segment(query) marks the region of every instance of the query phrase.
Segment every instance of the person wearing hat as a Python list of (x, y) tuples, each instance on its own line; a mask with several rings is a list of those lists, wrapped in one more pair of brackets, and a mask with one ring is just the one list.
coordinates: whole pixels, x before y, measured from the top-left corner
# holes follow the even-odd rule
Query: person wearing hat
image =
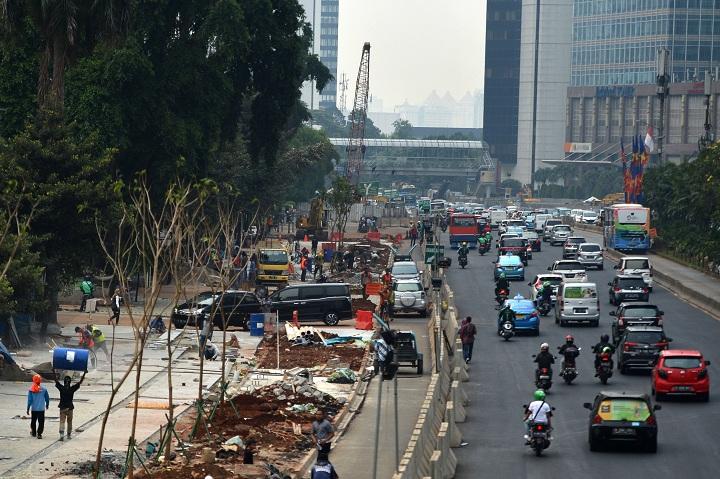
[(26, 414), (31, 414), (31, 435), (42, 440), (42, 434), (44, 430), (45, 412), (49, 407), (50, 401), (49, 394), (46, 388), (41, 385), (42, 379), (40, 375), (35, 374), (32, 379), (32, 384), (28, 392)]
[(71, 439), (73, 415), (74, 406), (73, 401), (75, 392), (77, 391), (84, 380), (87, 371), (84, 372), (79, 382), (72, 386), (72, 378), (66, 375), (64, 378), (64, 382), (62, 385), (57, 379), (57, 372), (53, 370), (55, 374), (55, 385), (60, 393), (60, 399), (59, 403), (60, 415), (59, 427), (60, 441), (64, 441), (65, 423), (67, 423), (67, 439)]

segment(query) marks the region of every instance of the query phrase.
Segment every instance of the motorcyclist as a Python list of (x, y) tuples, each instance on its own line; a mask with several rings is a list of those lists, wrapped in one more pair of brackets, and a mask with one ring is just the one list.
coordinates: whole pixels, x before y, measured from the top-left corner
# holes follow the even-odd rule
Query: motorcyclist
[(551, 440), (550, 433), (552, 429), (551, 423), (552, 411), (551, 406), (545, 401), (546, 393), (542, 390), (539, 389), (534, 392), (534, 400), (526, 408), (524, 421), (526, 422), (527, 432), (524, 438), (529, 441), (530, 428), (532, 424), (545, 424), (548, 429), (548, 440)]
[(509, 293), (510, 290), (509, 285), (509, 281), (508, 281), (504, 272), (501, 272), (497, 280), (496, 279), (495, 295), (498, 296), (500, 291), (501, 290), (505, 290)]
[(537, 299), (536, 301), (538, 306), (544, 303), (552, 304), (552, 295), (554, 291), (552, 285), (549, 281), (543, 281), (541, 288), (538, 292)]
[(538, 366), (536, 372), (536, 380), (538, 379), (540, 374), (540, 370), (547, 369), (550, 377), (552, 377), (552, 372), (551, 365), (554, 364), (554, 357), (549, 351), (549, 347), (548, 343), (542, 343), (540, 349), (540, 353), (535, 356), (534, 362), (536, 362)]
[(601, 360), (601, 356), (605, 348), (609, 348), (610, 360), (610, 367), (613, 368), (612, 354), (615, 350), (614, 345), (610, 342), (610, 338), (607, 334), (603, 334), (600, 339), (600, 342), (593, 346), (592, 352), (596, 354), (594, 364), (596, 371), (596, 377), (597, 375), (597, 370), (599, 367)]
[(506, 302), (500, 311), (498, 317), (498, 322), (497, 326), (498, 330), (498, 333), (500, 333), (502, 329), (502, 325), (506, 322), (510, 322), (514, 330), (515, 325), (516, 315), (508, 303)]
[(467, 256), (469, 252), (468, 243), (466, 242), (462, 242), (461, 246), (458, 251), (458, 257), (467, 257)]
[(487, 238), (483, 235), (480, 235), (478, 238), (478, 248), (481, 249), (482, 249), (486, 246), (488, 242)]
[[(566, 366), (569, 367), (575, 367), (575, 358), (580, 354), (579, 348), (575, 345), (574, 341), (574, 337), (571, 335), (567, 335), (565, 338), (566, 343), (559, 347), (559, 354), (563, 356), (564, 358), (562, 365), (563, 370)], [(562, 372), (559, 374), (562, 376)]]
[(491, 231), (487, 231), (485, 234), (485, 237), (489, 245), (491, 243), (492, 239), (492, 235)]

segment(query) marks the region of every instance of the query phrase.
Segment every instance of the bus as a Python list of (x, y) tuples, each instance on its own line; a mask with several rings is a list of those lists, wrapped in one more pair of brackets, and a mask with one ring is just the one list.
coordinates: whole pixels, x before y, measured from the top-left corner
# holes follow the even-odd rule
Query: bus
[(457, 250), (462, 242), (467, 242), (469, 248), (475, 248), (477, 244), (478, 226), (475, 216), (472, 214), (459, 213), (450, 215), (449, 229), (450, 247)]
[(630, 204), (620, 203), (603, 208), (602, 213), (603, 234), (605, 246), (622, 252), (643, 253), (647, 252), (651, 245), (650, 234), (650, 209), (638, 204)]

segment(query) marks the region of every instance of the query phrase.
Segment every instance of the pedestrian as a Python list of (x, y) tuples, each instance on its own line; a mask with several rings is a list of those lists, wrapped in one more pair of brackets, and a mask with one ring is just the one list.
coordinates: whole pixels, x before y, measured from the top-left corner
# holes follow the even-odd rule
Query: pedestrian
[(367, 289), (368, 291), (368, 286), (373, 280), (372, 274), (367, 266), (361, 275), (360, 279), (363, 291), (363, 299), (367, 300), (369, 295)]
[(315, 414), (315, 419), (312, 424), (312, 436), (315, 443), (320, 454), (325, 452), (326, 458), (329, 454), (332, 439), (335, 434), (333, 425), (331, 423), (327, 418), (324, 411), (319, 408)]
[(257, 270), (257, 254), (253, 253), (250, 258), (248, 264), (248, 280), (250, 284), (254, 284)]
[(94, 344), (93, 351), (101, 350), (103, 351), (108, 361), (110, 360), (110, 356), (109, 352), (107, 348), (106, 339), (104, 333), (98, 328), (94, 325), (88, 325), (86, 329), (91, 333)]
[(463, 357), (467, 365), (469, 364), (472, 358), (473, 347), (477, 331), (475, 326), (472, 322), (472, 318), (468, 315), (463, 322), (459, 332), (462, 344)]
[(311, 479), (340, 479), (333, 465), (329, 461), (328, 454), (320, 452), (318, 455), (316, 462), (313, 466), (311, 470)]
[(386, 289), (387, 288), (391, 288), (392, 286), (392, 274), (387, 270), (385, 270), (381, 278), (382, 282)]
[(417, 228), (413, 223), (413, 225), (410, 230), (410, 241), (411, 241), (410, 245), (411, 247), (415, 245), (418, 238), (418, 232)]
[(64, 384), (61, 384), (57, 379), (57, 372), (53, 369), (55, 376), (55, 384), (60, 393), (59, 410), (60, 408), (60, 422), (59, 427), (60, 441), (64, 441), (65, 423), (67, 423), (67, 439), (71, 439), (73, 415), (74, 406), (73, 401), (74, 395), (84, 380), (87, 371), (84, 372), (80, 380), (77, 384), (73, 385), (71, 383), (72, 380), (70, 376), (64, 376)]
[(350, 248), (348, 248), (345, 253), (344, 255), (344, 259), (346, 264), (346, 269), (351, 270), (353, 266), (354, 262), (354, 254)]
[(111, 299), (111, 306), (110, 304), (112, 314), (108, 321), (108, 325), (112, 325), (114, 320), (116, 327), (119, 323), (120, 315), (120, 309), (121, 305), (124, 301), (119, 288), (116, 288), (114, 294)]
[(304, 253), (300, 259), (301, 277), (301, 281), (305, 283), (307, 271), (308, 265), (308, 258), (307, 253)]
[(83, 280), (80, 285), (80, 289), (82, 293), (82, 298), (80, 307), (80, 311), (85, 311), (86, 309), (87, 300), (94, 297), (94, 285), (90, 277), (91, 276), (85, 276)]
[(251, 438), (246, 441), (244, 450), (243, 455), (243, 464), (254, 464), (254, 455), (257, 451), (257, 441)]
[(200, 334), (199, 355), (202, 357), (205, 351), (206, 342), (212, 338), (213, 327), (213, 323), (212, 319), (208, 318), (204, 318)]
[(322, 251), (318, 251), (315, 257), (313, 275), (314, 280), (319, 276), (321, 277), (323, 276), (324, 258)]
[(316, 235), (313, 235), (311, 242), (311, 250), (313, 253), (317, 252), (318, 242)]
[(209, 340), (207, 340), (206, 343), (204, 353), (206, 361), (207, 360), (216, 360), (220, 353), (218, 347), (215, 345)]
[(387, 365), (392, 361), (394, 355), (394, 351), (391, 345), (386, 340), (386, 335), (385, 334), (374, 341), (373, 345), (375, 353), (375, 358), (377, 361), (377, 366), (374, 371), (375, 376), (379, 373), (384, 373)]
[(35, 374), (32, 379), (32, 384), (28, 392), (26, 414), (31, 414), (31, 436), (42, 439), (42, 434), (44, 430), (45, 412), (49, 407), (50, 401), (49, 394), (46, 388), (41, 385), (42, 379), (40, 375)]

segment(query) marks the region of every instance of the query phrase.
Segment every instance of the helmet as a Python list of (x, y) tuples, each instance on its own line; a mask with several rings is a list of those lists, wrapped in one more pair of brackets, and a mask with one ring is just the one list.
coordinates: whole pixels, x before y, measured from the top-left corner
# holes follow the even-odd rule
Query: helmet
[(549, 349), (549, 344), (547, 343), (542, 343), (540, 348), (543, 352), (544, 351)]
[(603, 353), (607, 353), (610, 354), (611, 352), (611, 348), (609, 346), (605, 346), (607, 347), (604, 347), (602, 351)]
[(464, 241), (462, 244), (462, 246), (467, 246), (468, 245), (467, 241)]
[(605, 334), (601, 336), (601, 342), (605, 343), (609, 342), (609, 336), (606, 334)]
[(574, 342), (574, 337), (571, 335), (567, 335), (565, 338), (566, 342), (570, 343)]
[(504, 279), (506, 278), (505, 272), (501, 272), (499, 276), (499, 278)]
[(551, 283), (548, 281), (544, 281), (542, 284), (543, 288), (549, 288), (551, 287)]
[(539, 389), (534, 392), (534, 399), (537, 400), (542, 401), (545, 399), (546, 395), (546, 394), (543, 390)]

